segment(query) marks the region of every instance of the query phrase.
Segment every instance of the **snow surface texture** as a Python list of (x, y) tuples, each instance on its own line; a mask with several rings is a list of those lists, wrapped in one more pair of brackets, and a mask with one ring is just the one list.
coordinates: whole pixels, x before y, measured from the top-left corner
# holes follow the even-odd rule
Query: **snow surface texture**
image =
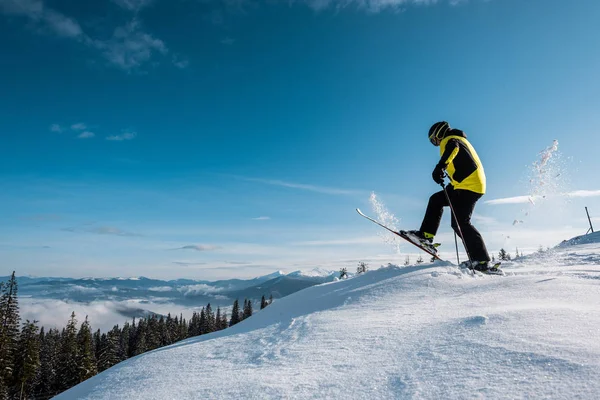
[(281, 299), (232, 328), (188, 340), (132, 358), (59, 395), (59, 399), (226, 399), (234, 398), (433, 399), (600, 399), (600, 235), (590, 235), (584, 244), (558, 246), (552, 250), (519, 258), (503, 266), (507, 276), (468, 275), (449, 263), (404, 267), (383, 267), (352, 278), (311, 287)]

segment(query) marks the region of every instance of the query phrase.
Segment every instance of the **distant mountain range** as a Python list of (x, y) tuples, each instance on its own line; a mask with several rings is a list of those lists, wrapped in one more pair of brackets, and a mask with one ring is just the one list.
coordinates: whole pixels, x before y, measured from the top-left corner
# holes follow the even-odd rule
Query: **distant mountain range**
[[(202, 307), (209, 303), (213, 308), (231, 306), (235, 299), (259, 301), (263, 294), (267, 299), (272, 295), (275, 300), (308, 287), (337, 279), (338, 272), (315, 269), (307, 272), (298, 271), (288, 274), (279, 272), (247, 280), (237, 279), (214, 281), (184, 279), (170, 280), (161, 280), (142, 277), (82, 278), (42, 277), (17, 277), (19, 297), (27, 297), (35, 299), (53, 299), (68, 302), (88, 303), (98, 301), (123, 302), (129, 300), (137, 300), (137, 306), (143, 306), (144, 302), (161, 303), (172, 303), (187, 307)], [(130, 314), (131, 309), (123, 310), (123, 314)], [(10, 277), (0, 277), (1, 281), (7, 281)]]

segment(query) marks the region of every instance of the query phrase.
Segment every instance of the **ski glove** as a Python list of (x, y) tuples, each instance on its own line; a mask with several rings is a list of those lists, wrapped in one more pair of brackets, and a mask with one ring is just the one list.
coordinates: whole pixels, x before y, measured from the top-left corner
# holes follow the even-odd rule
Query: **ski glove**
[(441, 163), (438, 163), (432, 173), (432, 177), (434, 181), (438, 184), (443, 184), (444, 180), (444, 169), (445, 165)]

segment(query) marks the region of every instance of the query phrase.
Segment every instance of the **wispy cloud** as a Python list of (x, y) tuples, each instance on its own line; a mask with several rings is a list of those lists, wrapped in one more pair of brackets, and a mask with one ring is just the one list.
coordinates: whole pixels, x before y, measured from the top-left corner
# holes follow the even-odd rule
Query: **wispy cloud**
[(71, 125), (71, 129), (76, 131), (83, 130), (87, 129), (87, 125), (84, 123), (78, 123)]
[(186, 59), (179, 56), (175, 55), (172, 61), (175, 66), (180, 69), (184, 69), (188, 67), (189, 65), (189, 60)]
[(235, 39), (228, 37), (221, 39), (221, 43), (225, 45), (229, 45), (229, 46), (234, 44), (235, 40)]
[(141, 236), (140, 234), (129, 232), (113, 226), (108, 226), (86, 227), (87, 224), (79, 227), (71, 227), (61, 229), (64, 231), (76, 233), (83, 232), (87, 233), (91, 233), (105, 235), (110, 235), (121, 236), (134, 237)]
[(166, 292), (173, 291), (174, 289), (173, 287), (167, 286), (162, 286), (158, 287), (152, 287), (148, 288), (149, 291), (162, 292)]
[(153, 3), (153, 0), (112, 0), (114, 3), (121, 7), (130, 11), (138, 12), (142, 9), (148, 6), (152, 3)]
[[(319, 11), (330, 8), (341, 9), (351, 7), (375, 13), (383, 11), (388, 9), (398, 11), (409, 5), (415, 5), (419, 6), (424, 5), (432, 5), (442, 1), (440, 0), (347, 0), (343, 1), (331, 0), (305, 0), (305, 3), (314, 10)], [(464, 2), (467, 0), (448, 0), (449, 4), (454, 6)]]
[(516, 196), (514, 197), (502, 198), (498, 199), (488, 200), (483, 203), (493, 205), (504, 204), (519, 204), (528, 203), (532, 201), (534, 201), (531, 196)]
[(211, 286), (204, 284), (198, 284), (194, 285), (183, 286), (176, 289), (180, 292), (185, 296), (194, 295), (204, 295), (221, 292), (224, 289), (220, 288)]
[(261, 217), (251, 218), (254, 220), (270, 220), (271, 218), (267, 216), (259, 216)]
[(61, 133), (63, 132), (63, 128), (58, 124), (52, 124), (50, 127), (50, 131), (52, 132)]
[(72, 38), (80, 40), (84, 40), (84, 34), (78, 22), (50, 8), (46, 7), (41, 0), (0, 0), (0, 12), (9, 15), (24, 16), (28, 18), (37, 25), (38, 28), (51, 32), (62, 37)]
[(473, 216), (473, 220), (478, 223), (486, 225), (493, 225), (498, 224), (498, 220), (496, 218), (482, 215), (480, 214), (475, 213)]
[(171, 262), (174, 264), (181, 266), (188, 266), (201, 265), (205, 265), (208, 263), (202, 262), (179, 262), (175, 261), (177, 262)]
[(600, 196), (600, 190), (578, 190), (566, 194), (566, 196), (573, 197), (581, 198), (592, 197), (596, 197)]
[[(134, 13), (132, 20), (123, 26), (115, 27), (112, 37), (108, 39), (92, 37), (84, 32), (79, 22), (48, 6), (41, 0), (0, 0), (0, 13), (5, 15), (20, 16), (28, 19), (40, 34), (55, 34), (60, 37), (72, 39), (85, 46), (100, 51), (109, 63), (124, 70), (129, 71), (136, 69), (148, 62), (156, 55), (166, 56), (169, 52), (165, 42), (142, 29), (142, 25), (138, 17), (138, 12), (143, 8), (151, 4), (152, 0), (112, 0), (119, 6)], [(179, 68), (185, 68), (187, 62), (179, 58), (172, 63)]]
[(96, 135), (92, 132), (88, 131), (85, 131), (78, 135), (78, 138), (82, 139), (91, 138), (92, 138)]
[(34, 214), (32, 215), (22, 216), (18, 218), (24, 221), (46, 222), (53, 221), (58, 221), (62, 219), (61, 215), (55, 214)]
[(363, 194), (364, 192), (353, 190), (342, 189), (331, 187), (316, 186), (316, 185), (288, 182), (279, 180), (267, 179), (241, 177), (239, 178), (251, 182), (255, 182), (270, 185), (302, 190), (326, 194), (339, 195), (354, 195)]
[[(495, 205), (506, 204), (519, 204), (530, 203), (535, 204), (535, 202), (541, 198), (538, 196), (529, 196), (525, 195), (523, 196), (519, 196), (496, 199), (485, 201), (485, 204)], [(560, 194), (557, 196), (561, 196), (575, 198), (600, 197), (600, 190), (579, 190)]]
[(204, 251), (212, 251), (222, 248), (220, 247), (221, 246), (200, 244), (201, 245), (187, 245), (173, 250), (191, 250), (203, 252)]
[(297, 246), (343, 246), (363, 244), (372, 244), (381, 242), (381, 238), (374, 236), (369, 236), (367, 237), (362, 237), (342, 239), (321, 240), (307, 241), (297, 242), (291, 244)]
[(111, 39), (105, 41), (97, 40), (92, 41), (93, 46), (101, 51), (109, 62), (125, 70), (131, 70), (139, 67), (149, 61), (154, 54), (166, 55), (169, 51), (165, 43), (161, 40), (142, 30), (140, 20), (135, 16), (128, 24), (116, 28)]
[(122, 141), (133, 140), (137, 135), (137, 133), (132, 131), (126, 131), (119, 135), (114, 135), (106, 137), (106, 140), (113, 141)]

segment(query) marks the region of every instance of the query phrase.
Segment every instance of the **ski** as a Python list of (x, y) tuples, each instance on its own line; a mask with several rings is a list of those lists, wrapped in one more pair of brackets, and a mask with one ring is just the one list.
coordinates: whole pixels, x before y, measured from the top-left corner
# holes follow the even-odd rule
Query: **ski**
[(372, 218), (364, 214), (360, 209), (356, 208), (356, 211), (363, 217), (378, 225), (383, 228), (407, 241), (433, 257), (438, 260), (443, 261), (438, 255), (428, 249), (413, 241), (407, 236), (406, 236), (402, 230), (398, 232), (393, 230), (390, 228), (384, 225)]

